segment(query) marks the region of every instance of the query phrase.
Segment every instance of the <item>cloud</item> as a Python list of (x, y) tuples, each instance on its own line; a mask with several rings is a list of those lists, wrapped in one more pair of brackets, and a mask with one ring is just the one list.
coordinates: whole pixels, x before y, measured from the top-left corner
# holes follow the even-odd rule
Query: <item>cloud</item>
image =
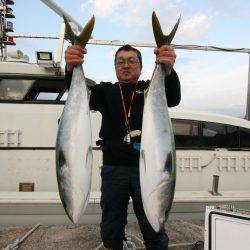
[[(214, 1), (216, 0), (206, 0), (199, 2), (192, 0), (139, 0), (135, 1), (129, 0), (119, 1), (111, 0), (105, 1), (95, 0), (88, 0), (82, 6), (81, 10), (86, 16), (86, 12), (95, 13), (100, 23), (105, 25), (105, 29), (110, 29), (114, 34), (117, 31), (115, 39), (126, 40), (128, 36), (130, 41), (144, 41), (149, 42), (154, 40), (152, 31), (151, 18), (152, 11), (155, 10), (165, 34), (169, 33), (181, 13), (182, 17), (178, 31), (173, 42), (177, 44), (183, 43), (187, 44), (194, 43), (218, 43), (222, 47), (225, 42), (224, 34), (229, 28), (224, 26), (225, 21), (239, 21), (243, 19), (248, 19), (248, 13), (250, 10), (250, 2), (245, 1), (244, 6), (242, 1), (228, 0)], [(214, 52), (207, 54), (213, 59), (207, 60), (203, 56), (205, 52), (199, 52), (200, 54), (196, 56), (198, 52), (190, 51), (176, 50), (178, 56), (176, 64), (176, 69), (180, 77), (182, 85), (182, 99), (181, 106), (197, 109), (210, 110), (212, 111), (217, 110), (224, 113), (243, 113), (245, 109), (246, 97), (247, 75), (247, 62), (238, 61), (234, 61), (237, 56), (230, 60), (231, 54), (228, 58), (225, 53), (218, 55)], [(154, 65), (152, 60), (147, 59), (148, 55), (146, 53), (143, 57), (143, 70), (140, 79), (150, 79)], [(106, 54), (105, 60), (112, 60), (113, 56), (113, 51)], [(108, 74), (109, 78), (114, 77), (114, 74)], [(113, 27), (119, 28), (115, 31), (113, 31)], [(102, 78), (107, 77), (103, 73)]]
[(96, 16), (103, 19), (107, 18), (110, 22), (117, 23), (120, 25), (128, 27), (128, 26), (132, 26), (138, 29), (150, 25), (151, 29), (151, 15), (153, 10), (156, 10), (159, 15), (166, 16), (166, 13), (168, 13), (167, 21), (171, 21), (176, 12), (173, 10), (177, 7), (170, 1), (157, 0), (139, 0), (135, 1), (131, 0), (109, 0), (105, 1), (105, 3), (101, 0), (89, 0), (80, 6), (80, 8), (82, 13), (90, 12), (95, 13)]
[(168, 33), (170, 29), (175, 23), (180, 14), (182, 14), (182, 19), (174, 41), (174, 43), (178, 43), (182, 42), (189, 43), (198, 42), (207, 38), (208, 38), (215, 26), (214, 26), (218, 21), (223, 22), (224, 17), (237, 18), (247, 16), (248, 11), (250, 11), (250, 3), (245, 3), (244, 5), (233, 0), (228, 0), (214, 1), (216, 0), (203, 1), (199, 5), (194, 2), (196, 1), (178, 0), (106, 0), (88, 0), (81, 5), (81, 11), (86, 17), (86, 12), (95, 13), (96, 17), (104, 21), (123, 28), (130, 28), (133, 29), (128, 32), (134, 36), (130, 39), (142, 41), (154, 41), (151, 24), (151, 15), (153, 10), (155, 10), (162, 26), (164, 33)]
[(228, 0), (219, 0), (221, 1), (215, 0), (210, 0), (210, 4), (209, 5), (214, 13), (217, 13), (218, 16), (229, 17), (234, 19), (237, 18), (242, 18), (243, 15), (249, 15), (250, 7), (250, 2), (248, 1), (244, 1), (244, 4), (242, 1)]
[(198, 27), (204, 24), (207, 18), (205, 14), (201, 13), (197, 13), (197, 14), (192, 17), (192, 18), (188, 20), (183, 24), (183, 28), (187, 30), (191, 30), (191, 31), (195, 29), (198, 25)]
[(210, 18), (204, 13), (198, 12), (200, 13), (196, 13), (193, 15), (188, 19), (184, 21), (183, 22), (181, 28), (180, 33), (177, 37), (181, 40), (188, 41), (193, 41), (203, 39), (207, 35), (211, 28), (212, 24), (211, 16)]
[(95, 14), (97, 18), (102, 19), (113, 24), (119, 25), (120, 27), (131, 28), (135, 39), (142, 41), (154, 41), (152, 30), (151, 17), (153, 9), (155, 10), (160, 21), (164, 33), (168, 33), (176, 22), (181, 13), (183, 14), (183, 18), (181, 21), (179, 29), (175, 40), (179, 40), (187, 42), (203, 39), (211, 29), (213, 14), (212, 16), (208, 9), (207, 12), (197, 12), (181, 9), (185, 1), (179, 1), (147, 0), (139, 0), (135, 1), (131, 0), (108, 0), (104, 2), (101, 0), (89, 0), (81, 5), (81, 11), (86, 17), (86, 12)]
[(247, 63), (244, 62), (242, 57), (220, 54), (212, 56), (208, 59), (200, 57), (200, 64), (197, 63), (198, 58), (193, 58), (190, 65), (178, 64), (177, 70), (179, 73), (182, 85), (182, 97), (181, 106), (187, 108), (210, 111), (238, 116), (244, 115), (246, 106), (247, 90)]
[(134, 1), (128, 0), (106, 0), (105, 3), (101, 0), (88, 0), (86, 3), (82, 4), (80, 8), (82, 13), (90, 12), (95, 13), (96, 18), (106, 19), (111, 22), (114, 23), (119, 23), (119, 24), (124, 26), (137, 25), (144, 25), (144, 21), (143, 17), (140, 16), (142, 15), (137, 15), (140, 11), (140, 9), (143, 13), (143, 4), (144, 0), (139, 0), (135, 3)]
[(105, 0), (105, 2), (102, 0), (90, 0), (80, 6), (82, 14), (83, 13), (86, 11), (90, 11), (90, 8), (95, 14), (95, 15), (102, 18), (103, 18), (113, 14), (112, 13), (116, 11), (117, 7), (119, 7), (122, 3), (124, 1), (120, 0)]

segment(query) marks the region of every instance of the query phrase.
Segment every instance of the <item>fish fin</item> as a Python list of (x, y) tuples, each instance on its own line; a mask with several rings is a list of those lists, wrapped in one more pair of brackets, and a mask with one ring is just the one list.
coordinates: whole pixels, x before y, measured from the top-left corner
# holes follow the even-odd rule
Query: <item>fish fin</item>
[(170, 173), (172, 173), (172, 165), (173, 159), (172, 161), (173, 156), (172, 158), (172, 154), (170, 151), (167, 155), (165, 164), (164, 169), (168, 171)]
[(85, 163), (86, 168), (91, 168), (93, 156), (92, 152), (92, 148), (91, 145), (88, 149), (86, 157), (86, 165)]
[(145, 151), (143, 150), (141, 150), (141, 156), (140, 156), (144, 164), (144, 170), (146, 174), (146, 164)]
[(65, 38), (70, 40), (72, 44), (79, 45), (85, 47), (87, 43), (91, 36), (94, 26), (95, 21), (95, 17), (93, 15), (92, 17), (85, 26), (83, 30), (82, 31), (78, 37), (73, 31), (66, 17), (64, 15), (63, 18), (65, 23), (66, 29), (66, 33)]
[(155, 11), (153, 11), (152, 16), (152, 23), (155, 40), (158, 48), (164, 45), (165, 44), (170, 45), (174, 37), (178, 27), (180, 20), (181, 17), (180, 16), (177, 22), (172, 30), (169, 34), (170, 35), (164, 35), (162, 31), (160, 23), (156, 15)]
[(153, 11), (152, 16), (152, 23), (154, 35), (156, 43), (158, 48), (162, 46), (164, 42), (164, 40), (163, 42), (164, 37), (161, 27), (160, 23), (156, 15), (155, 11)]
[(66, 31), (65, 35), (65, 39), (69, 39), (72, 44), (75, 44), (76, 35), (74, 33), (66, 17), (63, 15), (63, 17), (65, 25)]
[(173, 165), (174, 157), (172, 152), (169, 152), (167, 156), (166, 162), (165, 165), (165, 170), (168, 171), (169, 175), (170, 175), (169, 179), (170, 179), (168, 191), (168, 200), (166, 209), (165, 214), (165, 219), (167, 220), (171, 209), (174, 197), (175, 191), (175, 183), (176, 181), (175, 176), (175, 172), (173, 168)]
[(165, 37), (167, 38), (165, 38), (167, 42), (167, 44), (171, 44), (172, 41), (175, 35), (178, 28), (180, 22), (181, 16), (180, 16), (177, 21), (174, 27), (170, 33), (166, 36)]
[(57, 157), (59, 157), (58, 161), (59, 159), (59, 163), (62, 167), (63, 166), (65, 165), (66, 167), (66, 159), (62, 149), (60, 149), (59, 152), (59, 156)]
[(85, 47), (87, 43), (90, 38), (94, 27), (95, 22), (95, 18), (93, 15), (92, 17), (85, 26), (83, 30), (82, 31), (79, 36), (76, 37), (76, 40), (77, 44), (82, 46)]
[(175, 186), (176, 182), (175, 177), (173, 180), (172, 178), (170, 185), (174, 187), (173, 188), (172, 192), (169, 193), (168, 196), (169, 197), (166, 210), (165, 213), (165, 220), (167, 220), (169, 216), (171, 208), (173, 203), (175, 192)]
[[(65, 199), (66, 197), (62, 194), (65, 192), (65, 188), (63, 186), (62, 177), (62, 173), (63, 169), (67, 168), (66, 158), (63, 151), (61, 147), (60, 147), (57, 152), (57, 178), (59, 194), (62, 204), (67, 215), (70, 220), (74, 223), (73, 219), (71, 214), (69, 210), (68, 212), (67, 202)], [(62, 181), (59, 181), (60, 180)]]

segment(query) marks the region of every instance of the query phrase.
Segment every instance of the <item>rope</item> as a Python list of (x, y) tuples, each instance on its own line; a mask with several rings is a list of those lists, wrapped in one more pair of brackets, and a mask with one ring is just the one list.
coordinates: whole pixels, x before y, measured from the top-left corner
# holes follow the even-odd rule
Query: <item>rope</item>
[(39, 224), (36, 225), (30, 230), (21, 238), (19, 240), (19, 238), (14, 241), (14, 243), (8, 245), (6, 248), (2, 249), (3, 250), (14, 250), (18, 249), (19, 244), (20, 244), (30, 235), (41, 225)]

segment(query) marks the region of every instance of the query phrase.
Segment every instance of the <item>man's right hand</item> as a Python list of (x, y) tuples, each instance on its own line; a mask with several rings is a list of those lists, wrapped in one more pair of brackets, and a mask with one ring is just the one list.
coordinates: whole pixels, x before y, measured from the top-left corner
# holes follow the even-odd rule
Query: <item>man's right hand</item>
[(73, 68), (74, 66), (82, 64), (84, 60), (84, 54), (88, 53), (87, 52), (86, 48), (82, 48), (81, 46), (77, 45), (71, 45), (73, 46), (68, 46), (68, 47), (65, 52), (65, 60), (67, 67), (67, 71), (71, 73), (73, 70)]

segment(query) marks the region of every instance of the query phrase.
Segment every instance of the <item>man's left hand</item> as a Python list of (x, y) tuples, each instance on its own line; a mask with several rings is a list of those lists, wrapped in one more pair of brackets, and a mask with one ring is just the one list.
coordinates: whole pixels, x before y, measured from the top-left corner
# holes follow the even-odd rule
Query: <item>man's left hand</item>
[(164, 45), (159, 48), (156, 48), (154, 51), (154, 52), (156, 55), (156, 63), (159, 63), (164, 65), (166, 70), (166, 74), (169, 75), (170, 75), (174, 65), (176, 59), (176, 55), (174, 49), (167, 45)]

